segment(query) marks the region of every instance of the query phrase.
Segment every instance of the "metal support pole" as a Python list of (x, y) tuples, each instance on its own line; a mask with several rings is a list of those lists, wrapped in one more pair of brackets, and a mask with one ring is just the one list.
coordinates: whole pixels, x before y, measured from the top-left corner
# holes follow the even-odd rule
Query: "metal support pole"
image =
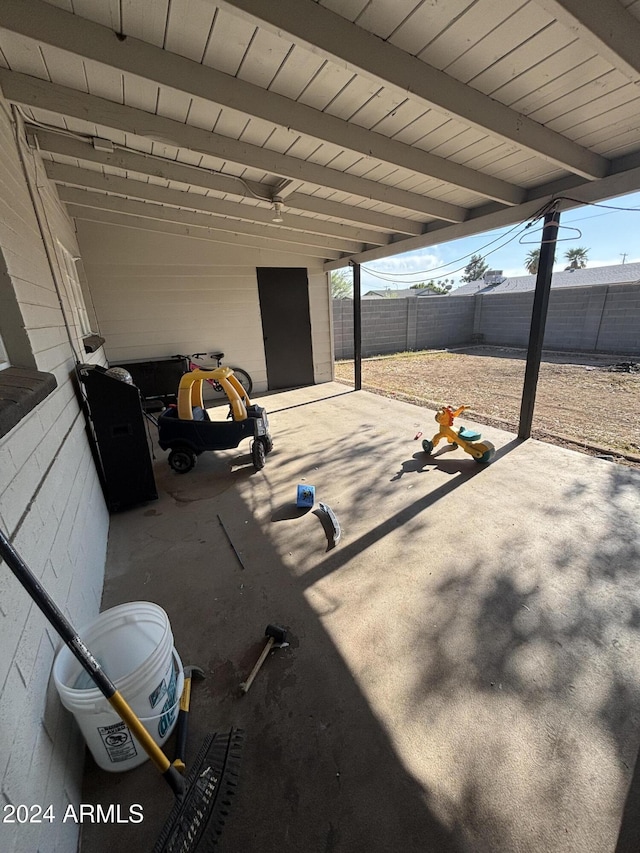
[(353, 321), (354, 343), (354, 390), (361, 390), (362, 384), (362, 357), (361, 334), (361, 275), (360, 264), (356, 262), (349, 262), (353, 268)]
[(542, 235), (538, 268), (532, 313), (526, 366), (521, 405), (518, 438), (528, 439), (531, 435), (536, 393), (545, 329), (552, 274), (560, 216), (559, 210), (554, 210), (545, 215)]

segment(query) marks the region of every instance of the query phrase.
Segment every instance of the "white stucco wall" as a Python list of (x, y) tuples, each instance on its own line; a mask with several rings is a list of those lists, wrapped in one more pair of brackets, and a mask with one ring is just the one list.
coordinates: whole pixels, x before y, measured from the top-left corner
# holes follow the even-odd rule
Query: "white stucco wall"
[(78, 237), (93, 303), (109, 361), (151, 359), (181, 353), (221, 350), (225, 353), (225, 362), (243, 367), (251, 373), (256, 391), (266, 390), (267, 378), (258, 293), (256, 267), (305, 267), (308, 272), (314, 370), (316, 383), (332, 379), (332, 354), (330, 330), (330, 301), (326, 278), (319, 259), (272, 250), (258, 249), (190, 237), (159, 233), (109, 224), (78, 221)]
[[(106, 551), (108, 517), (85, 432), (85, 424), (70, 377), (76, 360), (104, 360), (102, 351), (88, 357), (83, 351), (62, 279), (58, 296), (14, 136), (10, 107), (0, 98), (0, 249), (26, 330), (35, 368), (56, 375), (57, 388), (0, 440), (0, 526), (62, 610), (78, 626), (90, 620), (99, 610)], [(60, 816), (68, 803), (79, 803), (84, 747), (71, 715), (61, 707), (50, 673), (59, 639), (4, 563), (0, 567), (0, 809), (8, 804), (51, 805)], [(56, 271), (55, 247), (58, 239), (74, 256), (79, 254), (73, 227), (45, 175), (39, 156), (24, 145), (22, 150)], [(76, 851), (78, 826), (60, 821), (32, 825), (0, 823), (0, 850), (4, 853), (16, 851)], [(61, 301), (70, 327), (68, 335), (61, 307)]]

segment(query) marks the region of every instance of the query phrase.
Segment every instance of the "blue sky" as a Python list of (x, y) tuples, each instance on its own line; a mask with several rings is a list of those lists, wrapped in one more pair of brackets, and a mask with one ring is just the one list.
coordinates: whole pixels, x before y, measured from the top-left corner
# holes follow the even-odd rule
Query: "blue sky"
[[(531, 249), (539, 248), (541, 233), (540, 224), (535, 224), (525, 235), (520, 235), (520, 228), (505, 228), (364, 264), (361, 269), (362, 291), (386, 289), (402, 289), (423, 281), (453, 278), (457, 285), (471, 254), (482, 254), (491, 268), (501, 270), (508, 277), (527, 274), (524, 264), (525, 258)], [(567, 249), (582, 247), (588, 249), (588, 267), (608, 266), (625, 262), (640, 262), (640, 192), (604, 201), (602, 205), (639, 209), (631, 212), (609, 210), (602, 207), (588, 206), (562, 213), (556, 264), (554, 269), (565, 269), (564, 254)], [(368, 270), (380, 273), (385, 279), (374, 277)]]

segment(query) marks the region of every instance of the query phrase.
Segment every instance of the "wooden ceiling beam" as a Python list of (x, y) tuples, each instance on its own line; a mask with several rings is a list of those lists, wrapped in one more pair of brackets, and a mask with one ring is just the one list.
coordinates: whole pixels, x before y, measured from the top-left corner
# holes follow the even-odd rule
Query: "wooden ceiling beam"
[(43, 44), (55, 47), (172, 89), (269, 122), (363, 155), (373, 169), (379, 160), (507, 204), (516, 204), (522, 201), (524, 190), (510, 183), (395, 140), (199, 63), (129, 36), (119, 39), (111, 29), (40, 0), (4, 0), (0, 5), (0, 27)]
[(463, 207), (403, 190), (381, 182), (370, 180), (217, 134), (167, 118), (30, 76), (0, 68), (0, 85), (6, 98), (11, 102), (34, 108), (40, 108), (171, 145), (210, 155), (224, 161), (258, 169), (282, 178), (296, 179), (321, 187), (326, 187), (447, 221), (462, 222), (469, 212)]
[(237, 220), (236, 225), (241, 228), (241, 223), (251, 223), (264, 230), (265, 225), (272, 229), (275, 235), (280, 235), (285, 229), (294, 243), (299, 235), (311, 243), (329, 245), (333, 243), (338, 247), (366, 243), (373, 245), (386, 245), (390, 238), (385, 234), (310, 218), (283, 211), (284, 223), (275, 229), (273, 219), (274, 213), (272, 209), (222, 200), (197, 193), (192, 193), (115, 175), (105, 175), (95, 171), (47, 161), (45, 165), (47, 176), (56, 183), (114, 193), (131, 198), (182, 208), (227, 218), (225, 221), (228, 227), (231, 218)]
[[(85, 140), (66, 134), (47, 131), (32, 125), (28, 128), (36, 138), (40, 150), (53, 154), (150, 176), (240, 197), (270, 199), (273, 194), (280, 195), (280, 189), (270, 184), (247, 181), (203, 168), (185, 164), (155, 156), (115, 147), (112, 152), (96, 149), (89, 138)], [(285, 196), (285, 203), (288, 210), (304, 211), (345, 220), (366, 230), (415, 235), (422, 233), (424, 227), (422, 223), (373, 211), (366, 208), (332, 201), (298, 192)], [(305, 226), (318, 226), (318, 221), (305, 218)], [(332, 233), (325, 222), (322, 227), (326, 233)], [(377, 242), (377, 238), (367, 238), (365, 242)], [(331, 223), (338, 229), (340, 224)]]
[(368, 78), (389, 89), (450, 117), (464, 122), (498, 139), (507, 141), (548, 162), (589, 179), (601, 178), (608, 174), (609, 160), (585, 148), (420, 60), (312, 0), (217, 0), (218, 5), (281, 36), (286, 35), (294, 42), (321, 56)]
[(536, 0), (537, 4), (553, 16), (574, 35), (594, 48), (598, 54), (608, 61), (634, 84), (640, 82), (640, 21), (626, 10), (619, 0)]
[(230, 219), (228, 227), (220, 227), (220, 220), (207, 223), (206, 219), (215, 220), (205, 215), (171, 209), (161, 206), (84, 190), (63, 187), (60, 191), (61, 200), (65, 202), (69, 215), (76, 219), (112, 223), (145, 230), (156, 230), (243, 247), (274, 250), (299, 256), (317, 257), (325, 260), (337, 258), (342, 254), (339, 250), (300, 242), (275, 241), (263, 228), (259, 235), (253, 229), (233, 227), (234, 223)]

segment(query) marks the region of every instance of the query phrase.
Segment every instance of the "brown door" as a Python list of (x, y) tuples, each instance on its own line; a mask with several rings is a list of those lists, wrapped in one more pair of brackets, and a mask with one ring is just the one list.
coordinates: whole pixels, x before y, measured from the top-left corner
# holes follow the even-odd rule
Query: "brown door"
[(314, 380), (307, 270), (303, 268), (257, 268), (257, 274), (268, 384), (269, 390), (314, 384)]

